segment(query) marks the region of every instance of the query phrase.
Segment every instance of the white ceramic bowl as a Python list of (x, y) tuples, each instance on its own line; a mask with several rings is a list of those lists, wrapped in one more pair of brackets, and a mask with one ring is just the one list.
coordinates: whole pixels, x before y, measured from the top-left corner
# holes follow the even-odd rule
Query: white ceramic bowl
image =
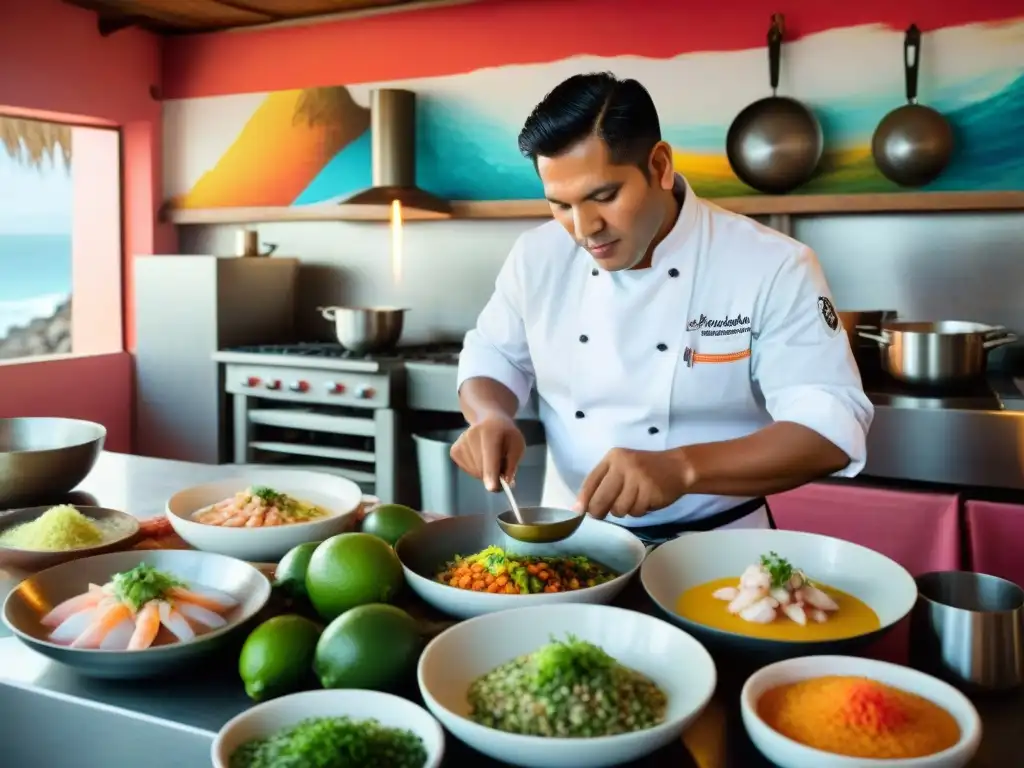
[[(747, 680), (741, 692), (741, 712), (744, 725), (752, 741), (762, 754), (781, 768), (959, 768), (968, 764), (980, 745), (982, 730), (980, 718), (975, 708), (965, 696), (950, 685), (923, 673), (903, 666), (865, 658), (845, 656), (813, 656), (790, 659), (764, 667)], [(953, 747), (931, 756), (907, 759), (864, 759), (838, 755), (807, 747), (782, 735), (767, 725), (756, 713), (756, 703), (767, 690), (785, 684), (827, 675), (865, 677), (925, 698), (946, 709), (956, 719), (961, 731), (961, 739)]]
[[(511, 539), (497, 526), (495, 514), (478, 514), (433, 521), (408, 533), (397, 542), (395, 549), (402, 563), (407, 583), (420, 598), (442, 612), (458, 618), (469, 618), (493, 612), (538, 605), (577, 603), (608, 603), (620, 593), (638, 569), (645, 556), (645, 546), (624, 527), (586, 517), (578, 530), (564, 541), (544, 544), (528, 544)], [(435, 575), (439, 568), (456, 554), (470, 555), (490, 546), (498, 546), (516, 554), (531, 555), (584, 555), (619, 573), (616, 578), (596, 586), (573, 591), (527, 595), (492, 594), (455, 588), (437, 581)]]
[[(836, 538), (794, 531), (729, 529), (683, 535), (655, 549), (641, 567), (641, 582), (652, 599), (667, 616), (713, 649), (741, 652), (746, 658), (755, 655), (765, 661), (801, 655), (848, 652), (871, 643), (909, 614), (918, 596), (915, 580), (902, 566), (873, 550)], [(772, 550), (807, 573), (810, 578), (844, 591), (863, 601), (877, 613), (881, 627), (877, 630), (851, 639), (810, 642), (761, 639), (708, 627), (679, 616), (674, 609), (678, 597), (688, 589), (716, 579), (739, 576), (749, 566)]]
[(355, 689), (335, 689), (300, 692), (268, 701), (248, 709), (227, 722), (218, 733), (211, 749), (213, 768), (229, 768), (230, 756), (243, 744), (253, 739), (267, 737), (282, 729), (312, 717), (349, 717), (360, 720), (374, 719), (384, 726), (408, 730), (421, 737), (428, 756), (423, 768), (439, 768), (444, 752), (444, 732), (437, 720), (421, 707), (407, 700), (394, 695), (375, 691)]
[[(582, 604), (557, 604), (516, 609), (487, 614), (455, 625), (433, 639), (421, 654), (417, 674), (420, 691), (428, 708), (451, 733), (471, 747), (491, 757), (530, 768), (598, 768), (617, 765), (641, 758), (680, 738), (684, 729), (703, 711), (715, 689), (717, 674), (713, 659), (697, 640), (667, 622), (636, 612), (604, 605)], [(600, 646), (622, 664), (648, 676), (668, 695), (668, 708), (665, 723), (639, 732), (594, 738), (553, 738), (512, 734), (480, 725), (470, 719), (467, 691), (474, 680), (506, 662), (570, 634)]]
[[(295, 546), (306, 542), (321, 541), (344, 530), (349, 522), (348, 516), (358, 511), (362, 495), (357, 483), (331, 474), (310, 471), (268, 470), (249, 469), (226, 479), (182, 490), (172, 496), (166, 504), (166, 514), (173, 529), (181, 538), (196, 549), (218, 553), (253, 562), (277, 561)], [(200, 523), (191, 517), (197, 512), (252, 486), (266, 486), (295, 498), (318, 505), (329, 512), (328, 516), (310, 521), (265, 528), (228, 528)]]

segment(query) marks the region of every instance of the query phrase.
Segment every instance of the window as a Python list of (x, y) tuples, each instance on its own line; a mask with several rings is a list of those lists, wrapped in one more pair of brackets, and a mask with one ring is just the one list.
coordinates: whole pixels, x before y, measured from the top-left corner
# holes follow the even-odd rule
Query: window
[(0, 113), (0, 362), (54, 355), (83, 354), (118, 351), (121, 346), (121, 249), (119, 133), (114, 129), (77, 126)]

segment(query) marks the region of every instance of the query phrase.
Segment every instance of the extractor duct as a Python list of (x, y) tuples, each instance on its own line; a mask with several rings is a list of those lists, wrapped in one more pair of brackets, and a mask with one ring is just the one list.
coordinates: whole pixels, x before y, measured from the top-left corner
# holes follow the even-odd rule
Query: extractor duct
[(376, 89), (371, 92), (371, 136), (372, 186), (344, 200), (342, 204), (374, 206), (390, 209), (394, 201), (399, 201), (407, 218), (448, 218), (453, 214), (450, 203), (417, 187), (415, 182), (416, 146), (415, 92), (401, 89)]

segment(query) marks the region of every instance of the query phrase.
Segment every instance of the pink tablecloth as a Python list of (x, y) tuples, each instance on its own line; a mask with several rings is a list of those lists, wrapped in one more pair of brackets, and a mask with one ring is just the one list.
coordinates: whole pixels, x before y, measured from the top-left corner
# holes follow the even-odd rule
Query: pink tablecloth
[(1024, 585), (1024, 510), (1024, 505), (975, 501), (969, 501), (965, 504), (966, 518), (966, 529), (971, 570), (996, 576)]
[[(959, 499), (956, 495), (898, 491), (816, 483), (768, 498), (771, 509), (779, 528), (810, 532), (839, 538), (873, 549), (899, 563), (915, 576), (933, 570), (958, 570), (961, 566), (958, 513)], [(907, 628), (905, 620), (873, 649), (871, 655), (899, 662), (906, 659)]]

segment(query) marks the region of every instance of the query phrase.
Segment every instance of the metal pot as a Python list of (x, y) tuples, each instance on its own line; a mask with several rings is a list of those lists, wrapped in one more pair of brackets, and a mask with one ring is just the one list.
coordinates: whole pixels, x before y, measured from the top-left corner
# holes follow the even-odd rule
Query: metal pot
[(388, 350), (396, 345), (402, 333), (405, 309), (399, 308), (367, 308), (330, 306), (317, 308), (325, 320), (334, 322), (338, 341), (345, 348), (357, 354), (363, 354)]
[(865, 345), (865, 340), (860, 339), (856, 334), (860, 331), (876, 331), (881, 328), (883, 324), (896, 318), (897, 314), (896, 310), (862, 310), (858, 311), (839, 311), (838, 314), (844, 331), (853, 350)]
[(1002, 327), (962, 321), (913, 322), (885, 322), (879, 334), (858, 331), (859, 337), (876, 341), (881, 347), (881, 357), (883, 368), (896, 379), (909, 384), (933, 386), (962, 384), (984, 376), (988, 352), (994, 348), (1018, 341), (1017, 337)]

